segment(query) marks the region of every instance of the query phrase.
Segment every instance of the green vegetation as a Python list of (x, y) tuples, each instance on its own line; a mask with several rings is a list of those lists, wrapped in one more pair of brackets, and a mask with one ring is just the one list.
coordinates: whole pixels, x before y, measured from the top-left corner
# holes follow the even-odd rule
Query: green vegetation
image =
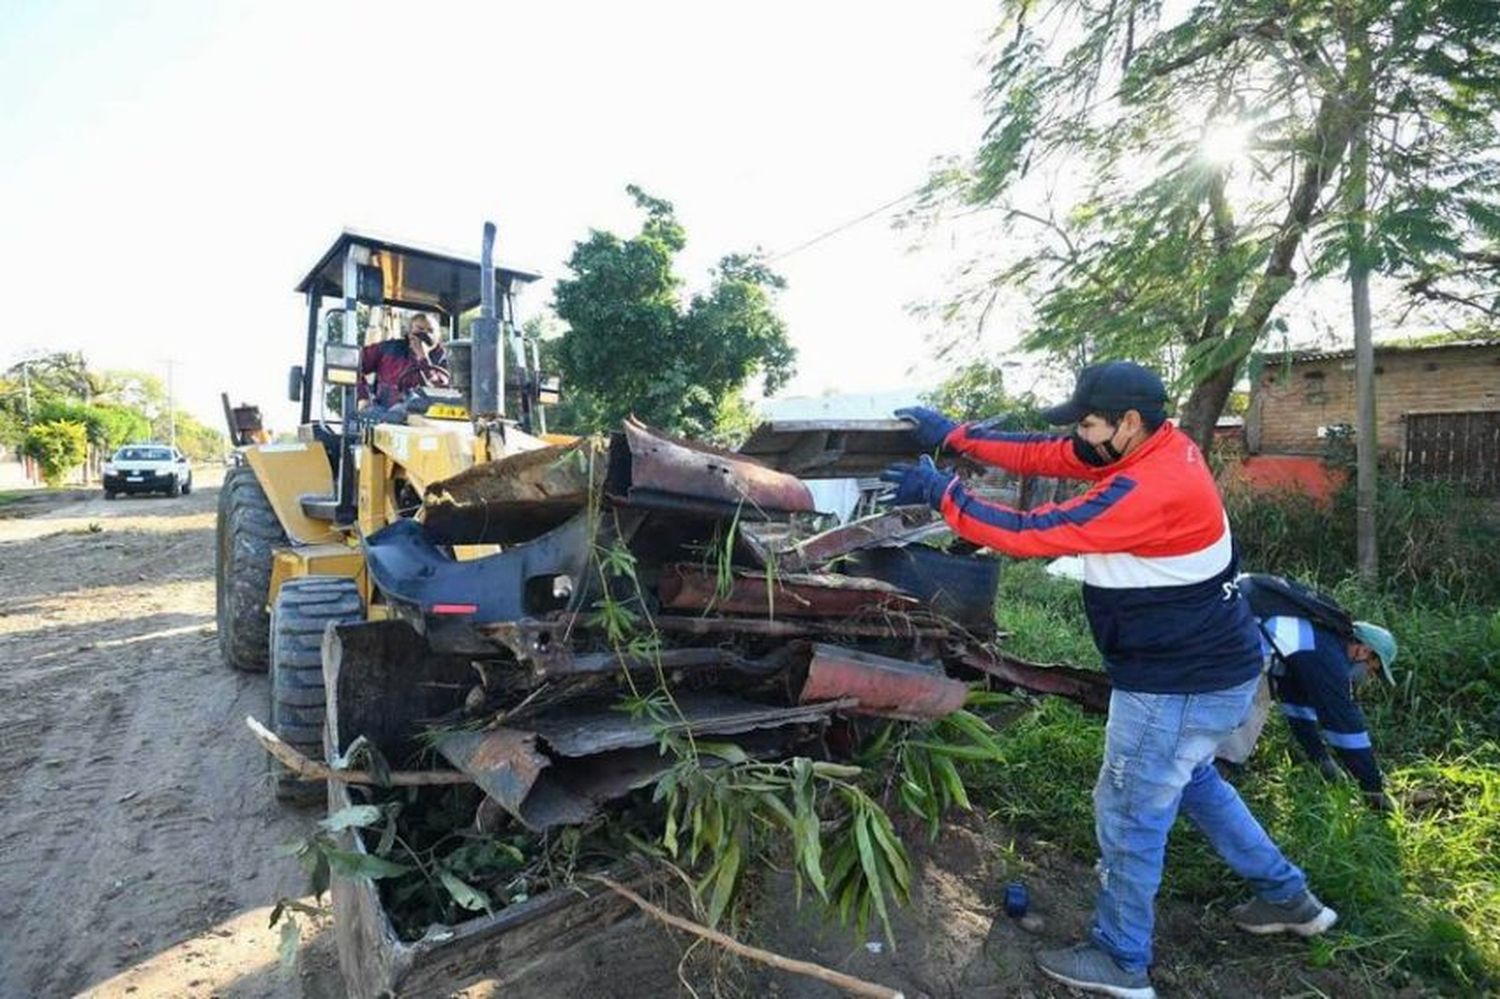
[(92, 469), (124, 443), (169, 440), (174, 427), (178, 448), (191, 459), (200, 461), (221, 459), (224, 451), (223, 435), (179, 408), (173, 413), (165, 386), (157, 376), (141, 372), (91, 369), (82, 353), (59, 352), (20, 362), (0, 373), (0, 444), (24, 450), (27, 438), (38, 425), (64, 423), (81, 427), (85, 436), (85, 451), (63, 474), (86, 461)]
[[(1500, 614), (1494, 607), (1496, 528), (1479, 519), (1464, 542), (1448, 539), (1468, 501), (1423, 488), (1384, 499), (1393, 537), (1424, 539), (1443, 550), (1440, 555), (1413, 544), (1392, 548), (1386, 591), (1364, 592), (1352, 580), (1352, 517), (1315, 515), (1317, 532), (1298, 504), (1244, 502), (1234, 512), (1249, 566), (1304, 575), (1331, 589), (1356, 613), (1388, 624), (1403, 643), (1396, 689), (1366, 683), (1359, 693), (1398, 811), (1386, 817), (1367, 810), (1351, 782), (1331, 787), (1301, 762), (1285, 728), (1274, 716), (1238, 788), (1268, 830), (1342, 916), (1338, 931), (1304, 949), (1288, 948), (1286, 961), (1335, 964), (1350, 976), (1399, 988), (1414, 976), (1474, 995), (1500, 980), (1500, 681)], [(974, 803), (1010, 826), (1084, 859), (1095, 855), (1091, 796), (1102, 744), (1103, 720), (1056, 699), (1047, 699), (998, 731), (998, 763), (967, 764), (961, 769)], [(998, 615), (1012, 651), (1025, 657), (1097, 665), (1076, 584), (1048, 577), (1040, 563), (1007, 564)], [(1184, 820), (1169, 845), (1163, 896), (1224, 908), (1243, 899), (1245, 890)]]
[(993, 255), (968, 266), (942, 314), (958, 342), (992, 318), (1016, 314), (995, 304), (1012, 294), (1030, 305), (1022, 346), (1048, 352), (1071, 368), (1102, 357), (1134, 357), (1181, 373), (1183, 427), (1205, 448), (1246, 358), (1267, 332), (1285, 328), (1284, 302), (1298, 287), (1360, 271), (1397, 280), (1416, 306), (1433, 304), (1492, 320), (1493, 242), (1500, 231), (1500, 190), (1492, 158), (1500, 100), (1495, 81), (1500, 25), (1490, 6), (1468, 0), (1213, 0), (1180, 6), (1151, 3), (1040, 3), (1006, 0), (993, 39), (985, 129), (975, 150), (936, 173), (915, 213), (929, 223), (986, 213), (1007, 236)]
[[(1441, 482), (1400, 485), (1388, 478), (1382, 481), (1377, 506), (1377, 536), (1381, 557), (1382, 592), (1422, 604), (1500, 604), (1500, 520), (1491, 502)], [(1277, 571), (1320, 580), (1327, 584), (1338, 583), (1354, 572), (1355, 546), (1354, 488), (1352, 482), (1336, 493), (1331, 510), (1302, 495), (1286, 495), (1269, 502), (1237, 489), (1226, 496), (1226, 503), (1242, 553), (1242, 563), (1249, 571)]]
[(729, 402), (758, 373), (768, 395), (787, 382), (794, 369), (795, 351), (787, 340), (784, 324), (774, 309), (774, 297), (785, 281), (752, 255), (732, 254), (720, 260), (708, 292), (687, 297), (672, 264), (686, 244), (686, 234), (669, 203), (633, 187), (626, 188), (646, 217), (639, 233), (627, 239), (597, 229), (575, 247), (568, 263), (571, 275), (557, 282), (554, 310), (569, 329), (558, 339), (547, 343), (547, 360), (556, 360), (563, 376), (565, 402), (552, 417), (558, 428), (584, 433), (612, 428), (631, 413), (655, 426), (692, 436), (708, 436), (726, 421), (731, 436), (744, 421), (742, 409)]
[(69, 471), (82, 463), (87, 453), (87, 434), (85, 424), (59, 420), (50, 422), (36, 422), (29, 427), (22, 443), (22, 452), (37, 462), (43, 479), (49, 487), (59, 487)]

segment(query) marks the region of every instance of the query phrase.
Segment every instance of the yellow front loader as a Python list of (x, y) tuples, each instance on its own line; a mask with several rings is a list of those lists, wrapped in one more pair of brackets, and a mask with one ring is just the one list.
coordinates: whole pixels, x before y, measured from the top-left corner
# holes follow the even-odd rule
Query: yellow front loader
[[(329, 625), (387, 618), (396, 613), (432, 613), (434, 608), (393, 608), (367, 565), (367, 540), (404, 520), (420, 516), (426, 488), (476, 465), (558, 441), (546, 433), (542, 403), (556, 399), (556, 386), (545, 384), (536, 367), (536, 345), (523, 342), (514, 322), (514, 294), (539, 275), (492, 264), (494, 226), (487, 224), (480, 261), (346, 230), (296, 288), (306, 297), (308, 312), (304, 361), (289, 372), (290, 396), (302, 405), (296, 441), (243, 445), (222, 486), (218, 510), (216, 566), (217, 626), (222, 657), (234, 669), (271, 672), (271, 727), (282, 740), (317, 760), (324, 757), (325, 692), (320, 650)], [(412, 311), (424, 311), (445, 327), (453, 388), (419, 387), (394, 407), (360, 406), (364, 339)], [(276, 796), (296, 800), (321, 797), (322, 786), (297, 781), (273, 762)], [(458, 561), (493, 555), (494, 544), (455, 544), (450, 553)], [(458, 337), (461, 316), (471, 316), (466, 336)]]

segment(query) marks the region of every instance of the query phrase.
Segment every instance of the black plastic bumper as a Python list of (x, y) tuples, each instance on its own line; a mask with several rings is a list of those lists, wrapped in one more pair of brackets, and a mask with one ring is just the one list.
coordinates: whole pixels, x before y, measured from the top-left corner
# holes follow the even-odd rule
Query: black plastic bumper
[(106, 492), (123, 493), (169, 492), (177, 478), (175, 474), (157, 475), (149, 474), (138, 480), (128, 478), (124, 475), (104, 476), (103, 487)]

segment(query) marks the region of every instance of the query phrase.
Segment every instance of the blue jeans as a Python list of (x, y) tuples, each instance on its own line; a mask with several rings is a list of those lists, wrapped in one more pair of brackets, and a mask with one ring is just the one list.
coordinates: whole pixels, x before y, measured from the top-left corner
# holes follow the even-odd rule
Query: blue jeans
[(1153, 902), (1160, 883), (1167, 837), (1180, 808), (1234, 872), (1249, 881), (1257, 895), (1270, 902), (1284, 902), (1306, 891), (1306, 876), (1282, 855), (1230, 785), (1221, 778), (1212, 763), (1217, 745), (1249, 715), (1259, 677), (1231, 689), (1191, 694), (1154, 694), (1116, 690), (1111, 694), (1103, 763), (1094, 793), (1100, 883), (1091, 938), (1127, 971), (1144, 971), (1152, 961)]

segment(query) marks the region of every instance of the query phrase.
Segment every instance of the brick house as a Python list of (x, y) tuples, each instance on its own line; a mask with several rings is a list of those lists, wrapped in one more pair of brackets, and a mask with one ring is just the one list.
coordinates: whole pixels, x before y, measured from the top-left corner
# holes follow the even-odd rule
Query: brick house
[[(1383, 459), (1402, 469), (1404, 477), (1457, 479), (1494, 491), (1500, 488), (1500, 339), (1424, 345), (1375, 345), (1378, 444)], [(1265, 355), (1253, 381), (1245, 428), (1247, 450), (1253, 455), (1323, 455), (1328, 428), (1355, 423), (1353, 350), (1335, 351), (1302, 351)]]

